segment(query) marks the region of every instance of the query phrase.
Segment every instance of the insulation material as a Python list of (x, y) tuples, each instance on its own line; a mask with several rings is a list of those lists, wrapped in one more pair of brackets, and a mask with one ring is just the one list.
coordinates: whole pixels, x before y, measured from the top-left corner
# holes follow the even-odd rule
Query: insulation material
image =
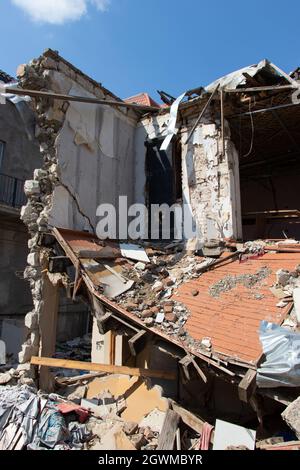
[(170, 114), (170, 118), (168, 123), (168, 127), (166, 132), (166, 136), (161, 146), (160, 150), (162, 151), (166, 151), (174, 135), (176, 135), (177, 131), (176, 127), (178, 111), (179, 106), (186, 94), (186, 92), (185, 92), (177, 98), (174, 102), (171, 107)]
[(300, 387), (300, 334), (296, 333), (272, 323), (262, 320), (260, 328), (260, 338), (263, 348), (263, 352), (266, 358), (265, 362), (259, 367), (257, 374), (257, 384), (259, 388), (294, 387)]

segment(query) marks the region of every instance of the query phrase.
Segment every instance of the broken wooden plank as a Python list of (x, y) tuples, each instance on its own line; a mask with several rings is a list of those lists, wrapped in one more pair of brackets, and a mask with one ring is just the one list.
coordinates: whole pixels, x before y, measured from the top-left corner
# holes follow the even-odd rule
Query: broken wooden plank
[(117, 248), (113, 248), (108, 246), (93, 250), (80, 250), (77, 255), (79, 259), (111, 259), (115, 258), (120, 257), (121, 253), (120, 252)]
[(206, 376), (202, 370), (197, 363), (194, 357), (192, 355), (192, 363), (196, 370), (199, 375), (205, 384), (206, 382), (207, 384), (207, 380), (208, 381)]
[(96, 317), (97, 319), (97, 324), (100, 334), (105, 335), (107, 332), (112, 330), (113, 328), (113, 321), (112, 314), (109, 312), (108, 312), (105, 314), (100, 318)]
[(137, 356), (138, 353), (141, 352), (145, 345), (146, 337), (146, 332), (145, 330), (141, 330), (132, 337), (128, 342), (129, 348), (132, 355), (133, 356)]
[(162, 430), (159, 437), (157, 450), (173, 450), (176, 435), (180, 418), (180, 416), (173, 410), (168, 409), (166, 415)]
[(190, 378), (189, 367), (192, 363), (192, 358), (189, 356), (191, 355), (185, 355), (179, 362), (179, 363), (182, 367), (182, 369), (184, 373), (185, 378), (189, 381), (190, 381)]
[(109, 373), (110, 374), (119, 374), (133, 376), (143, 377), (158, 378), (172, 380), (177, 380), (177, 374), (172, 372), (146, 369), (138, 368), (132, 368), (124, 366), (107, 365), (77, 361), (68, 360), (62, 359), (57, 359), (45, 357), (37, 357), (33, 356), (31, 359), (31, 364), (41, 366), (57, 368), (74, 369)]
[(72, 377), (57, 377), (55, 378), (55, 382), (59, 385), (70, 385), (78, 383), (76, 382), (81, 382), (89, 380), (96, 378), (105, 376), (108, 375), (104, 372), (95, 373), (97, 372), (93, 373), (85, 374), (81, 375)]
[(173, 410), (177, 413), (185, 424), (189, 427), (194, 430), (199, 434), (203, 434), (202, 433), (203, 426), (205, 422), (189, 411), (185, 409), (179, 405), (174, 401), (170, 399), (169, 401)]
[(181, 437), (180, 428), (178, 428), (176, 434), (176, 446), (177, 450), (181, 450)]
[(217, 86), (211, 94), (209, 98), (209, 99), (205, 105), (196, 121), (189, 134), (186, 140), (185, 144), (186, 146), (189, 142), (196, 128), (199, 124), (202, 118), (209, 106), (212, 100), (216, 94), (219, 89), (220, 85), (219, 83)]
[(249, 403), (249, 401), (253, 393), (256, 386), (256, 371), (252, 369), (248, 369), (248, 370), (244, 377), (241, 381), (238, 386), (238, 391), (239, 399), (245, 403)]
[(182, 358), (179, 362), (179, 363), (182, 367), (185, 376), (188, 381), (190, 380), (189, 366), (192, 365), (196, 370), (199, 375), (204, 382), (205, 383), (207, 383), (207, 378), (206, 376), (199, 366), (195, 360), (194, 355), (193, 357), (190, 353), (186, 353), (188, 354)]

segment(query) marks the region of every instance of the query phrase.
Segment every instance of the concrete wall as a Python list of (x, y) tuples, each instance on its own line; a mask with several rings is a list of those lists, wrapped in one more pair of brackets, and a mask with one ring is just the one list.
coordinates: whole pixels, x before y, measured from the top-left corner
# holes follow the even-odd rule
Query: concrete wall
[[(53, 205), (49, 220), (50, 225), (81, 230), (95, 229), (97, 222), (96, 211), (99, 204), (108, 203), (118, 207), (118, 196), (128, 196), (128, 206), (134, 202), (134, 144), (137, 116), (133, 115), (129, 116), (126, 110), (120, 111), (109, 106), (71, 102), (66, 113), (63, 126), (56, 141), (58, 173), (60, 182), (54, 190)], [(58, 71), (53, 71), (47, 75), (51, 82), (51, 89), (73, 95), (95, 97), (89, 90), (89, 82), (79, 84), (73, 79)], [(53, 116), (58, 111), (54, 109)]]

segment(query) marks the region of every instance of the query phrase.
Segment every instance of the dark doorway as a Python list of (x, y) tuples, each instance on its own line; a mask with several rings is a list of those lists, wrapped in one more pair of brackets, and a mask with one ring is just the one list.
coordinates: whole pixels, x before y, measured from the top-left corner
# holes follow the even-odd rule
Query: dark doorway
[[(146, 143), (147, 150), (146, 159), (146, 173), (147, 181), (146, 192), (147, 204), (149, 211), (149, 238), (151, 238), (151, 205), (156, 204), (160, 205), (165, 204), (171, 206), (176, 202), (178, 195), (178, 182), (176, 177), (176, 172), (174, 168), (174, 160), (173, 146), (170, 145), (168, 152), (159, 150), (163, 140), (156, 139)], [(174, 234), (174, 219), (172, 214), (171, 221), (170, 239), (172, 239)], [(161, 229), (159, 238), (164, 238)], [(160, 219), (160, 228), (162, 225), (162, 219)]]

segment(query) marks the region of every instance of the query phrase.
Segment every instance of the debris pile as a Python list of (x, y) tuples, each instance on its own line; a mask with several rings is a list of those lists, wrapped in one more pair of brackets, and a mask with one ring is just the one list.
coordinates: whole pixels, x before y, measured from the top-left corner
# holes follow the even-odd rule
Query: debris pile
[(91, 361), (91, 347), (92, 339), (91, 334), (86, 334), (85, 336), (61, 343), (58, 342), (55, 355), (56, 358), (63, 358), (81, 361)]
[(213, 297), (219, 297), (222, 292), (226, 292), (234, 288), (238, 285), (242, 285), (247, 288), (251, 289), (261, 282), (270, 275), (271, 271), (268, 267), (262, 267), (257, 273), (253, 274), (244, 274), (236, 276), (228, 276), (223, 279), (214, 285), (210, 289), (210, 295)]
[[(170, 335), (185, 336), (184, 326), (189, 316), (189, 310), (181, 303), (176, 301), (172, 297), (177, 288), (183, 283), (189, 280), (198, 278), (206, 267), (213, 263), (214, 259), (210, 258), (192, 257), (183, 252), (178, 252), (174, 254), (167, 254), (162, 251), (158, 252), (148, 248), (149, 263), (133, 263), (128, 267), (122, 270), (124, 277), (134, 281), (133, 287), (127, 292), (117, 298), (118, 303), (127, 310), (133, 313), (144, 322), (147, 327), (155, 327), (159, 328)], [(200, 293), (194, 289), (192, 295), (196, 297)]]

